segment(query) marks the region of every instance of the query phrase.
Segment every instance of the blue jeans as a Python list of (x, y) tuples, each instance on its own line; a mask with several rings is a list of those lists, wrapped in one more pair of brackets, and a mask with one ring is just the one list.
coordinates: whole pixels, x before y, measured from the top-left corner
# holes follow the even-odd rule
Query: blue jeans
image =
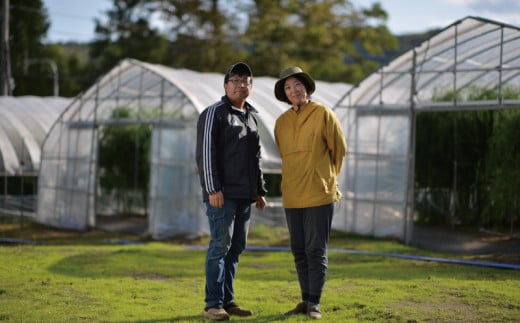
[(245, 250), (250, 221), (251, 209), (251, 200), (231, 200), (225, 199), (223, 208), (215, 208), (206, 202), (206, 212), (208, 219), (211, 238), (206, 256), (205, 269), (206, 273), (205, 302), (207, 307), (224, 306), (228, 305), (234, 301), (234, 295), (233, 284), (235, 279), (239, 261), (239, 255)]

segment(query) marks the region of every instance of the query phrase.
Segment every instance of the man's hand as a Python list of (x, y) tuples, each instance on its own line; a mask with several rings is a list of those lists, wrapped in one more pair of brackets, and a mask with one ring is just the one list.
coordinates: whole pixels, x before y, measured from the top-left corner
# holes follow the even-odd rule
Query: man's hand
[(257, 196), (256, 203), (256, 208), (261, 211), (263, 211), (265, 209), (266, 201), (264, 196)]
[(209, 202), (212, 207), (221, 208), (223, 207), (224, 203), (224, 197), (222, 191), (218, 191), (212, 194), (209, 194)]

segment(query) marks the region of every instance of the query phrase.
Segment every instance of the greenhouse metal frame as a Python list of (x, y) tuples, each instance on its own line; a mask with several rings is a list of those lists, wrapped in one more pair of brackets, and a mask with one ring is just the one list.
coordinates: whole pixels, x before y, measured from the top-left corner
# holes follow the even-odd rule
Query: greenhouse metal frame
[[(504, 90), (520, 93), (520, 28), (478, 17), (467, 17), (457, 21), (376, 71), (353, 88), (344, 83), (334, 84), (317, 81), (317, 91), (312, 97), (333, 108), (343, 125), (348, 145), (346, 160), (338, 182), (344, 197), (336, 205), (333, 229), (382, 237), (397, 238), (408, 243), (412, 237), (414, 216), (415, 115), (422, 112), (520, 108), (520, 100), (503, 97)], [(152, 125), (152, 142), (148, 230), (155, 239), (188, 233), (198, 235), (208, 233), (197, 175), (194, 171), (195, 122), (201, 111), (223, 95), (223, 74), (187, 71), (126, 59), (84, 93), (77, 97), (53, 126), (43, 145), (38, 194), (37, 221), (57, 227), (82, 230), (96, 225), (96, 180), (99, 131), (104, 126), (141, 123)], [(263, 154), (262, 164), (266, 172), (279, 173), (280, 161), (273, 137), (274, 121), (287, 107), (274, 99), (273, 88), (276, 78), (255, 77), (253, 91), (249, 101), (261, 111), (259, 115)], [(495, 98), (484, 101), (473, 101), (468, 95), (472, 87), (494, 89), (497, 94)], [(139, 118), (125, 120), (112, 118), (111, 113), (120, 106), (130, 107)], [(450, 101), (437, 100), (439, 93), (455, 93)], [(160, 112), (154, 118), (149, 118), (150, 109)]]
[[(419, 45), (379, 69), (345, 94), (334, 107), (345, 129), (348, 146), (347, 159), (339, 182), (345, 194), (337, 213), (348, 216), (335, 216), (334, 227), (341, 230), (382, 237), (396, 237), (408, 243), (411, 239), (414, 219), (414, 161), (415, 155), (416, 115), (421, 112), (505, 109), (520, 108), (520, 28), (478, 17), (467, 17), (453, 23)], [(495, 90), (497, 94), (493, 100), (478, 101), (472, 100), (469, 95), (472, 88), (483, 88)], [(440, 93), (455, 93), (450, 101), (438, 100)], [(505, 90), (516, 92), (516, 99), (508, 99), (503, 96)]]
[[(198, 176), (195, 170), (195, 153), (196, 121), (201, 111), (224, 96), (224, 74), (212, 73), (202, 73), (141, 62), (133, 59), (125, 59), (84, 93), (78, 96), (54, 124), (43, 145), (38, 190), (38, 199), (36, 220), (44, 224), (67, 229), (85, 230), (96, 226), (96, 198), (99, 185), (97, 176), (100, 133), (104, 127), (138, 124), (150, 125), (152, 129), (150, 189), (148, 196), (148, 232), (153, 239), (162, 239), (174, 236), (199, 236), (209, 233)], [(257, 116), (262, 146), (262, 166), (265, 173), (280, 173), (280, 158), (274, 140), (273, 131), (275, 119), (289, 106), (276, 100), (274, 96), (275, 77), (254, 77), (252, 93), (248, 101), (260, 111)], [(351, 86), (341, 83), (317, 82), (317, 90), (313, 97), (331, 107)], [(123, 107), (132, 111), (133, 118), (114, 118), (113, 113)]]

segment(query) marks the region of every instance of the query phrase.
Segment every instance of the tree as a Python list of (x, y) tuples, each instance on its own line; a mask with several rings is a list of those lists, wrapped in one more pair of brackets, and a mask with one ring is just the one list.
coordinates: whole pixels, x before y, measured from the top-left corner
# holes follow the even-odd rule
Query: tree
[[(56, 44), (47, 44), (43, 43), (50, 26), (47, 10), (41, 0), (17, 0), (15, 4), (11, 4), (10, 34), (9, 38), (12, 73), (15, 83), (13, 94), (16, 96), (27, 95), (52, 96), (57, 90), (59, 96), (73, 97), (92, 83), (92, 78), (84, 78), (84, 66), (74, 52), (63, 52), (63, 46)], [(58, 82), (57, 87), (54, 82)]]
[(166, 37), (162, 36), (157, 28), (153, 28), (149, 23), (154, 20), (154, 14), (157, 9), (155, 1), (125, 0), (113, 0), (114, 7), (106, 12), (108, 19), (105, 23), (96, 18), (95, 39), (90, 46), (90, 57), (93, 62), (92, 67), (98, 74), (103, 74), (115, 66), (122, 58), (133, 58), (149, 62), (159, 63), (163, 62), (167, 47)]
[[(97, 61), (98, 71), (105, 72), (117, 64), (119, 60), (129, 57), (149, 62), (201, 71), (219, 71), (238, 55), (229, 50), (232, 46), (230, 36), (236, 28), (224, 14), (217, 0), (195, 0), (191, 1), (173, 0), (162, 1), (156, 0), (141, 1), (135, 0), (114, 0), (114, 7), (106, 12), (108, 18), (106, 22), (96, 21), (96, 39), (91, 45), (91, 58)], [(152, 27), (154, 22), (162, 28)]]
[(397, 49), (397, 40), (385, 27), (387, 15), (377, 2), (370, 9), (356, 10), (349, 0), (314, 0), (310, 1), (290, 0), (256, 0), (249, 10), (249, 25), (241, 39), (248, 50), (247, 59), (261, 75), (278, 75), (279, 71), (289, 65), (299, 65), (317, 79), (355, 83), (365, 77), (371, 71), (378, 67), (380, 63), (368, 58), (372, 56), (383, 55), (386, 50)]
[(242, 1), (236, 0), (227, 0), (223, 1), (213, 0), (184, 1), (179, 0), (165, 1), (161, 9), (168, 26), (171, 44), (169, 53), (168, 64), (175, 67), (180, 67), (205, 72), (224, 72), (223, 68), (235, 61), (242, 59), (245, 55), (242, 51), (241, 45), (235, 42), (238, 38), (239, 22), (237, 18), (243, 6)]
[(25, 65), (27, 58), (36, 58), (40, 59), (46, 57), (45, 48), (42, 42), (50, 26), (47, 12), (41, 0), (19, 0), (11, 5), (11, 12), (9, 24), (9, 34), (10, 52), (12, 75), (15, 81), (13, 95), (31, 94), (38, 95), (52, 95), (52, 72), (49, 67), (42, 64), (33, 65), (28, 67)]
[(154, 63), (207, 72), (220, 72), (233, 61), (246, 60), (253, 66), (256, 75), (277, 75), (280, 70), (288, 65), (299, 65), (310, 72), (316, 79), (356, 83), (381, 64), (377, 59), (388, 51), (397, 49), (397, 41), (386, 28), (387, 14), (378, 3), (367, 9), (356, 10), (349, 0), (281, 0), (277, 1), (265, 0), (251, 1), (241, 0), (194, 0), (190, 1), (174, 0), (114, 0), (114, 7), (107, 12), (107, 21), (103, 23), (98, 19), (96, 30), (97, 39), (92, 44), (91, 57), (95, 59), (103, 72), (114, 66), (121, 58), (132, 57)]

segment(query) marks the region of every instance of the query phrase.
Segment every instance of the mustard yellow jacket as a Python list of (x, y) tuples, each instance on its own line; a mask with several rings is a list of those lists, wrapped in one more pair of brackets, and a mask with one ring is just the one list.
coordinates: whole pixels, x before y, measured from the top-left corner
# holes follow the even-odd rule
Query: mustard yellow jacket
[(347, 147), (345, 137), (341, 125), (334, 112), (322, 104), (310, 101), (298, 114), (291, 108), (279, 116), (276, 121), (274, 131), (276, 143), (282, 159), (282, 176), (281, 189), (284, 208), (303, 208), (324, 205), (337, 201), (342, 196), (337, 184), (337, 180), (346, 152)]

